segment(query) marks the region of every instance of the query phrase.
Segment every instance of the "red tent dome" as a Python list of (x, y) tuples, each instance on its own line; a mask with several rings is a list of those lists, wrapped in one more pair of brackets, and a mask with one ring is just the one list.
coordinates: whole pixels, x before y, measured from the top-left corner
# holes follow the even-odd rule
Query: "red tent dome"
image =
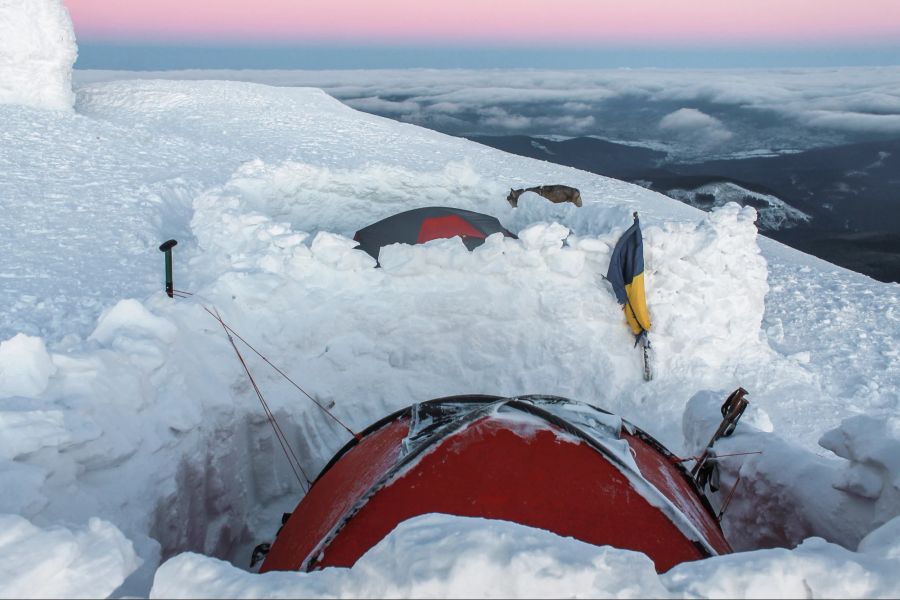
[(429, 512), (512, 521), (591, 543), (641, 551), (651, 557), (660, 573), (682, 562), (731, 551), (705, 496), (675, 457), (642, 430), (599, 408), (562, 398), (542, 396), (507, 398), (488, 396), (456, 396), (414, 405), (373, 424), (356, 440), (351, 441), (328, 464), (283, 527), (260, 570), (312, 570), (330, 566), (349, 567), (404, 520)]
[(470, 251), (483, 243), (486, 237), (494, 233), (501, 233), (507, 237), (515, 238), (516, 236), (504, 228), (496, 218), (485, 214), (449, 207), (425, 207), (406, 211), (384, 219), (357, 231), (354, 238), (359, 244), (359, 249), (364, 250), (377, 260), (381, 247), (395, 243), (420, 244), (436, 239), (450, 238), (459, 236)]

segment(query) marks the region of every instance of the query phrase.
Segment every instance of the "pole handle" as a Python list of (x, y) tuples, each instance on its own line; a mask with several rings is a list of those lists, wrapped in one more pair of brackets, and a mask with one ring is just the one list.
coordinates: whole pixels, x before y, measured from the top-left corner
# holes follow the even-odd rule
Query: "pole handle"
[(165, 254), (165, 289), (169, 298), (174, 298), (173, 268), (172, 261), (172, 249), (178, 243), (174, 238), (166, 241), (159, 246), (159, 250)]

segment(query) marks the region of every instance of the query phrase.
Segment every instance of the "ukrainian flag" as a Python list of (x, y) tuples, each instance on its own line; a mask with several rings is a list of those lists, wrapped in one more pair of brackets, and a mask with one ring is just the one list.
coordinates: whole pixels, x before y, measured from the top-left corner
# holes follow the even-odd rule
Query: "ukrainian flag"
[(613, 251), (607, 275), (619, 303), (623, 305), (626, 319), (633, 332), (639, 339), (647, 333), (651, 327), (649, 311), (646, 304), (644, 280), (644, 266), (642, 236), (637, 213), (635, 212), (633, 225), (621, 236)]

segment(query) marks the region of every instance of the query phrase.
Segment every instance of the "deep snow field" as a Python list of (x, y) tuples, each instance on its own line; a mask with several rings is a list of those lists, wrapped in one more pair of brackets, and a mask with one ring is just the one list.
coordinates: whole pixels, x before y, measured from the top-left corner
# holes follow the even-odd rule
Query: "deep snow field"
[[(0, 42), (0, 354), (0, 597), (221, 597), (448, 596), (897, 597), (900, 583), (900, 285), (877, 282), (757, 236), (754, 210), (730, 204), (708, 214), (639, 187), (580, 171), (507, 154), (471, 142), (354, 111), (318, 90), (221, 81), (125, 81), (78, 85), (66, 104), (75, 37), (56, 0), (0, 0), (0, 17), (38, 34)], [(259, 575), (246, 570), (253, 545), (273, 538), (283, 512), (291, 510), (303, 494), (221, 328), (203, 309), (215, 307), (234, 329), (356, 430), (413, 402), (454, 394), (557, 394), (597, 405), (628, 418), (685, 457), (697, 452), (716, 428), (720, 401), (739, 384), (750, 391), (751, 409), (719, 452), (763, 452), (724, 459), (722, 496), (742, 477), (722, 524), (737, 553), (678, 566), (661, 576), (643, 554), (585, 543), (509, 523), (428, 514), (403, 524), (351, 569)], [(355, 230), (403, 209), (444, 204), (492, 214), (521, 239), (493, 238), (470, 254), (458, 239), (384, 248), (380, 268), (351, 241)], [(609, 286), (603, 281), (612, 247), (638, 210), (643, 227), (655, 379), (644, 383), (639, 355)], [(307, 473), (313, 477), (350, 437), (257, 358), (244, 354)], [(525, 194), (515, 210), (504, 200), (510, 187), (562, 182), (580, 188), (585, 207), (554, 205)], [(175, 237), (175, 283), (192, 297), (173, 300), (163, 294), (160, 242)], [(61, 33), (45, 55), (11, 52), (51, 31)]]

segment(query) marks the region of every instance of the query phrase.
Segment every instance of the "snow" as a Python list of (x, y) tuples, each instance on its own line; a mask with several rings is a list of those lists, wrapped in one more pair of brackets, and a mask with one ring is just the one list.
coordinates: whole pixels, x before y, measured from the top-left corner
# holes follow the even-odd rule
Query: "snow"
[(716, 182), (703, 185), (690, 190), (678, 189), (671, 189), (666, 191), (667, 195), (699, 208), (720, 207), (732, 201), (743, 205), (749, 202), (754, 203), (758, 210), (758, 227), (764, 231), (770, 231), (791, 228), (803, 222), (809, 222), (811, 216), (791, 206), (776, 196), (753, 191), (731, 182)]
[(429, 598), (455, 597), (464, 598), (557, 598), (561, 597), (608, 598), (722, 598), (895, 597), (900, 590), (895, 574), (899, 519), (873, 533), (871, 546), (859, 554), (812, 537), (794, 550), (772, 549), (717, 557), (683, 564), (659, 576), (647, 557), (639, 553), (607, 547), (597, 547), (552, 533), (507, 522), (428, 514), (402, 523), (349, 570), (332, 568), (310, 573), (270, 573), (256, 576), (219, 560), (194, 554), (183, 554), (166, 562), (157, 572), (150, 598), (288, 598), (292, 597)]
[(16, 515), (2, 515), (0, 519), (0, 598), (89, 598), (104, 597), (112, 593), (139, 564), (131, 543), (119, 530), (109, 523), (97, 518), (90, 519), (86, 526), (75, 531), (59, 526), (43, 529)]
[(43, 339), (19, 333), (10, 339), (0, 343), (0, 399), (16, 396), (24, 396), (35, 397), (46, 389), (50, 377), (56, 370), (46, 349)]
[[(898, 286), (873, 281), (757, 236), (754, 209), (730, 203), (707, 214), (635, 185), (501, 152), (434, 132), (353, 111), (316, 89), (217, 81), (146, 80), (80, 84), (74, 111), (48, 111), (17, 104), (0, 104), (0, 383), (0, 517), (13, 542), (1, 542), (0, 595), (93, 596), (200, 595), (609, 595), (898, 595), (898, 577), (900, 320)], [(722, 457), (723, 489), (712, 499), (718, 506), (742, 474), (723, 525), (738, 553), (680, 566), (659, 578), (643, 555), (595, 547), (512, 525), (429, 516), (403, 525), (352, 569), (261, 576), (243, 570), (255, 543), (271, 540), (284, 513), (303, 496), (222, 328), (203, 308), (216, 309), (233, 328), (356, 431), (408, 404), (454, 394), (553, 394), (591, 403), (623, 416), (684, 456), (699, 451), (719, 422), (718, 404), (739, 384), (750, 391), (751, 406), (736, 433), (715, 449), (721, 454), (762, 450), (763, 454)], [(495, 235), (471, 253), (456, 239), (384, 247), (380, 268), (351, 241), (355, 230), (399, 211), (434, 204), (492, 213), (520, 240)], [(350, 436), (243, 346), (244, 357), (308, 474), (313, 478)], [(637, 209), (642, 222), (655, 380), (643, 383), (640, 354), (604, 279), (611, 249)], [(515, 210), (505, 201), (508, 190), (542, 182), (566, 183), (582, 190), (582, 209), (524, 193)], [(173, 301), (163, 294), (161, 242), (175, 237), (175, 287), (195, 295)], [(0, 1), (0, 9), (18, 19), (57, 14), (59, 3)]]
[(544, 531), (506, 522), (426, 514), (403, 523), (364, 556), (352, 570), (330, 569), (308, 574), (288, 573), (249, 574), (223, 562), (193, 554), (184, 554), (165, 563), (157, 573), (151, 594), (152, 598), (232, 597), (236, 598), (281, 597), (441, 598), (449, 595), (462, 598), (573, 597), (664, 597), (667, 591), (657, 580), (652, 562), (643, 554), (590, 545)]
[[(727, 512), (723, 527), (733, 546), (738, 550), (771, 546), (792, 547), (815, 535), (853, 550), (867, 533), (900, 515), (900, 421), (895, 413), (876, 419), (866, 415), (849, 417), (820, 437), (819, 450), (802, 448), (774, 433), (762, 430), (756, 424), (770, 426), (769, 417), (751, 405), (751, 411), (732, 436), (721, 441), (715, 449), (719, 455), (753, 452), (758, 454), (719, 458), (723, 487), (717, 495), (720, 503), (733, 489), (740, 474), (732, 506)], [(718, 409), (723, 392), (704, 391), (697, 394), (688, 403), (683, 421), (688, 448), (695, 455), (707, 444), (713, 426), (722, 418)], [(822, 447), (834, 453), (821, 452)]]
[(72, 87), (72, 69), (77, 56), (77, 48), (71, 20), (67, 11), (60, 0), (0, 0), (0, 104), (16, 104), (46, 109), (71, 110), (74, 102)]

